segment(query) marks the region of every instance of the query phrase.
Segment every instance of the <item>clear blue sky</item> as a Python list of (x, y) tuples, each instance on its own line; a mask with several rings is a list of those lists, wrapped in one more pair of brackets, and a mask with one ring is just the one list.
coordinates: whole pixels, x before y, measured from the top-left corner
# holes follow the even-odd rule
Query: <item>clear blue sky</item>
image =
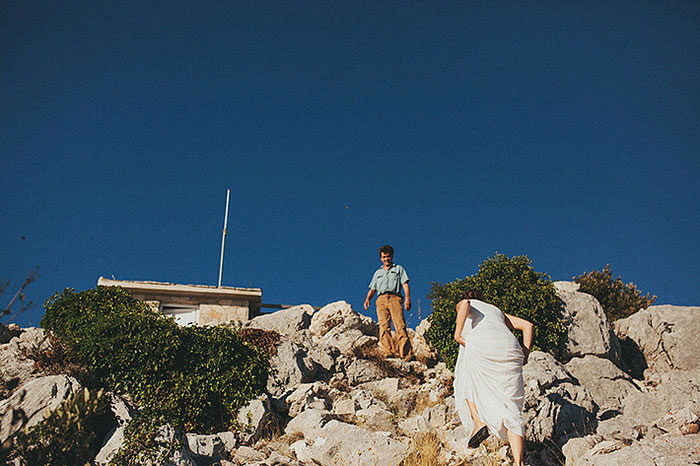
[[(609, 1), (343, 2), (102, 2), (4, 1), (0, 8), (0, 275), (12, 282), (0, 301), (4, 305), (29, 270), (39, 265), (41, 277), (26, 289), (27, 298), (42, 303), (56, 290), (94, 288), (98, 277), (216, 285), (226, 190), (232, 191), (223, 285), (263, 288), (264, 302), (323, 305), (343, 298), (360, 312), (372, 272), (380, 265), (377, 248), (389, 242), (411, 277), (414, 308), (409, 325), (416, 326), (418, 299), (424, 316), (428, 315), (430, 282), (445, 282), (476, 273), (479, 263), (497, 253), (530, 256), (536, 270), (562, 280), (610, 264), (615, 274), (658, 296), (658, 303), (700, 306), (700, 2), (672, 0)], [(43, 312), (40, 305), (17, 320), (23, 325), (37, 325)]]

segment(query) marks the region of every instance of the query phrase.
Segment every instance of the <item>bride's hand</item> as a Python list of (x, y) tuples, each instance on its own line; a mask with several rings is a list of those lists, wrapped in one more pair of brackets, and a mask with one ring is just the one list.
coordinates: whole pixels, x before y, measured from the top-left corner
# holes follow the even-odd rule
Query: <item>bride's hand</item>
[(466, 342), (463, 337), (459, 336), (460, 337), (455, 337), (455, 341), (457, 341), (460, 345), (465, 346), (466, 346)]
[(524, 347), (522, 349), (524, 354), (523, 365), (527, 364), (529, 356), (531, 351), (528, 348)]

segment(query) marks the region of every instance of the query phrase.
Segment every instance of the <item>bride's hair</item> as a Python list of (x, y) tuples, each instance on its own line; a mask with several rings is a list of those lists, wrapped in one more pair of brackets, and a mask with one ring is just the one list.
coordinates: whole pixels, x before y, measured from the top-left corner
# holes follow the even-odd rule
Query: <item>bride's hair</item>
[(463, 293), (462, 298), (463, 299), (473, 299), (482, 300), (482, 295), (478, 290), (472, 289), (468, 289)]

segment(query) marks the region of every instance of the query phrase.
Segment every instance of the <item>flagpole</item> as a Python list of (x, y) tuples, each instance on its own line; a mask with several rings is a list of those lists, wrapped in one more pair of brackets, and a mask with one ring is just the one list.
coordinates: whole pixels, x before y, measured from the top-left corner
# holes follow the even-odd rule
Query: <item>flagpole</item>
[(225, 215), (224, 224), (222, 235), (221, 251), (220, 262), (219, 274), (218, 283), (218, 287), (221, 287), (222, 275), (223, 264), (224, 252), (225, 240), (227, 233), (227, 225), (229, 206), (229, 201), (230, 189), (227, 189), (227, 194)]

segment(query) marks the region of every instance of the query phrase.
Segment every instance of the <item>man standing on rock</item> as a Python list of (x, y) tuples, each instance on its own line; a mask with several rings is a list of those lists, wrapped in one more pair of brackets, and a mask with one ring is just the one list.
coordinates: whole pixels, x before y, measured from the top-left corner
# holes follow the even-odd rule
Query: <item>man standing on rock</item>
[[(382, 265), (374, 274), (369, 286), (369, 291), (363, 306), (368, 311), (373, 295), (377, 294), (376, 306), (379, 326), (379, 340), (387, 357), (398, 356), (406, 361), (410, 361), (413, 357), (412, 349), (406, 329), (406, 324), (403, 311), (403, 303), (407, 312), (411, 307), (409, 281), (408, 275), (402, 266), (393, 263), (394, 249), (389, 245), (385, 245), (378, 249)], [(396, 343), (391, 335), (391, 324), (392, 320), (396, 333)], [(401, 292), (402, 287), (405, 295), (405, 302)]]

